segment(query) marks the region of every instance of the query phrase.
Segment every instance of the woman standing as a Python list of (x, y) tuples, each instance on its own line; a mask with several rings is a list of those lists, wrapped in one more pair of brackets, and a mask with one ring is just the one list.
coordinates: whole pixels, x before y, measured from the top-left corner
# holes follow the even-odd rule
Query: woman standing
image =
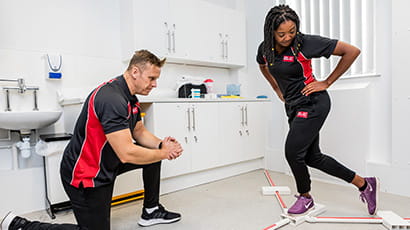
[[(296, 201), (288, 211), (289, 214), (302, 214), (314, 207), (313, 199), (310, 194), (311, 182), (307, 166), (315, 168), (353, 184), (359, 189), (362, 201), (367, 203), (369, 214), (373, 215), (376, 211), (379, 185), (378, 179), (374, 177), (364, 178), (344, 166), (331, 157), (321, 153), (319, 146), (319, 132), (330, 110), (330, 99), (326, 89), (340, 77), (351, 65), (360, 53), (359, 49), (344, 42), (315, 35), (302, 34), (299, 30), (300, 24), (299, 18), (295, 11), (286, 5), (280, 5), (272, 8), (266, 16), (264, 28), (264, 41), (259, 45), (257, 57), (261, 72), (268, 81), (280, 99), (284, 102), (289, 124), (289, 130), (285, 145), (286, 158), (294, 176), (299, 194)], [(332, 55), (342, 56), (332, 73), (324, 81), (317, 81), (313, 74), (311, 63), (312, 58), (324, 57), (328, 58)]]

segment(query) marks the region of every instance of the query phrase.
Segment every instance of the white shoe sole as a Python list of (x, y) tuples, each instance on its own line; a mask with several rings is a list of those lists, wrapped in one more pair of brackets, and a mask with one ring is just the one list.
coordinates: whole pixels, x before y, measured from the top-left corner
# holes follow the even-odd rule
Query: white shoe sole
[(287, 215), (295, 217), (303, 216), (306, 215), (315, 208), (315, 205), (313, 205), (313, 206), (306, 210), (305, 212), (298, 214), (288, 213), (287, 211)]
[(380, 185), (380, 181), (377, 176), (376, 178), (375, 176), (376, 182), (376, 206), (375, 211), (373, 215), (377, 215), (376, 214), (378, 210), (379, 199)]
[(12, 221), (16, 216), (16, 215), (11, 212), (9, 212), (3, 219), (0, 224), (0, 230), (8, 230), (9, 227)]
[(182, 218), (180, 217), (176, 218), (167, 220), (163, 219), (156, 219), (146, 220), (141, 218), (138, 222), (139, 225), (145, 227), (154, 225), (159, 224), (167, 224), (179, 221)]

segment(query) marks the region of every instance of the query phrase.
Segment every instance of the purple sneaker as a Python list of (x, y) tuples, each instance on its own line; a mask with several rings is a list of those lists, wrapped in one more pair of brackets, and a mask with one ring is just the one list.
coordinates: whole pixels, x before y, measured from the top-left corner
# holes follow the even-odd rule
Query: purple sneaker
[(308, 198), (303, 196), (296, 196), (294, 197), (298, 198), (291, 208), (288, 209), (288, 214), (302, 214), (306, 212), (314, 206), (314, 203), (312, 198)]
[(374, 177), (370, 177), (368, 178), (364, 178), (367, 182), (367, 186), (365, 190), (361, 192), (360, 197), (363, 202), (368, 204), (367, 205), (368, 211), (370, 215), (374, 215), (377, 210), (378, 196), (379, 186), (379, 182), (378, 178)]

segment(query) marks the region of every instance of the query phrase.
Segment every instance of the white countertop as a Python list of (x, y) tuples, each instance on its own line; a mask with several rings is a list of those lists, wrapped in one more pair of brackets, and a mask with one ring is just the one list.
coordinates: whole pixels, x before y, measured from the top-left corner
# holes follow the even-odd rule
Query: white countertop
[(139, 102), (142, 103), (176, 103), (174, 102), (183, 103), (194, 103), (215, 102), (268, 102), (271, 100), (268, 98), (259, 99), (255, 98), (217, 98), (213, 99), (197, 98), (139, 98)]
[[(156, 98), (152, 97), (139, 97), (137, 96), (139, 100), (140, 103), (195, 103), (216, 102), (269, 102), (271, 98), (256, 99), (258, 98), (217, 98), (213, 99), (199, 98), (183, 98), (161, 97)], [(60, 100), (60, 105), (64, 106), (81, 104), (86, 100), (82, 98), (66, 98), (62, 100)]]

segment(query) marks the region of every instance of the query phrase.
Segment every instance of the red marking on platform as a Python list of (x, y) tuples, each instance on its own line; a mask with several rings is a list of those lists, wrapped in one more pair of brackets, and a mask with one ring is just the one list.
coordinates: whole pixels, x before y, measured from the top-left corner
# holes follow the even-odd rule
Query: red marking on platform
[[(275, 191), (276, 196), (278, 199), (282, 207), (283, 208), (287, 208), (287, 207), (280, 195), (278, 191)], [(271, 186), (275, 186), (274, 182), (273, 181), (270, 176), (269, 172), (267, 170), (263, 171), (265, 172), (265, 176), (266, 176)]]
[(267, 227), (262, 230), (269, 230), (271, 228), (276, 226), (276, 224), (274, 224), (272, 225)]
[(322, 219), (365, 219), (363, 220), (370, 219), (375, 219), (379, 220), (383, 218), (379, 217), (329, 217), (319, 216), (315, 218)]

